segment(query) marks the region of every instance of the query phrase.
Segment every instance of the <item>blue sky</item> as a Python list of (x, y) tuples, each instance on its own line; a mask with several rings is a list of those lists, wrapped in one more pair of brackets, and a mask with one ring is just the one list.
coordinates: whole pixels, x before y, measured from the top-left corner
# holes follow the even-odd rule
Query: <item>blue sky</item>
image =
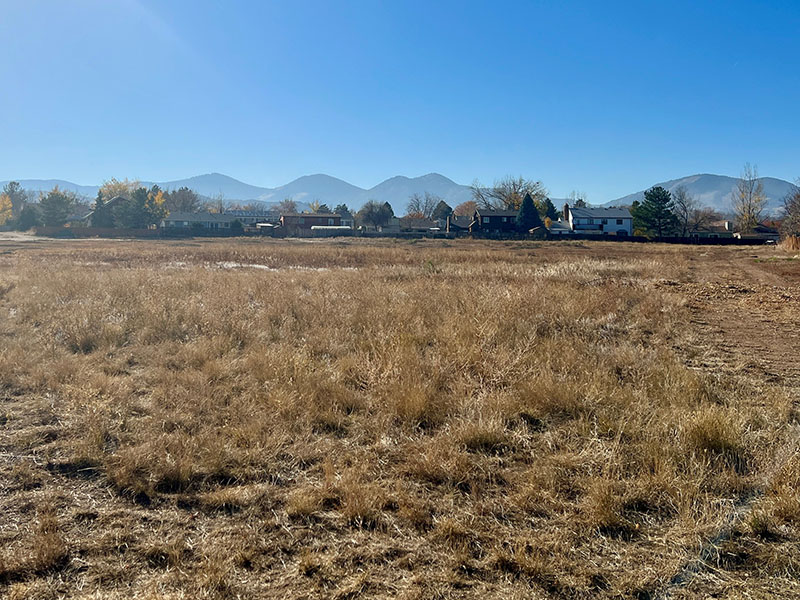
[(439, 172), (463, 184), (478, 178), (486, 184), (509, 173), (542, 180), (555, 198), (579, 189), (597, 203), (645, 188), (656, 182), (700, 172), (738, 175), (745, 161), (758, 164), (761, 174), (793, 180), (800, 174), (800, 1), (557, 2), (238, 0), (0, 0), (0, 82), (0, 179), (59, 178), (92, 185), (112, 176), (168, 181), (216, 170), (256, 185), (277, 186), (304, 174), (327, 173), (368, 188), (391, 176)]

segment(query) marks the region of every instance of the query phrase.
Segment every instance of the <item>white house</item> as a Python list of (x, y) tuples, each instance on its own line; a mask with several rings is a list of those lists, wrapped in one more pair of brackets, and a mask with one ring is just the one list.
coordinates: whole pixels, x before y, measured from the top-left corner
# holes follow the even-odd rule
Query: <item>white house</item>
[(612, 235), (617, 236), (631, 236), (633, 232), (632, 217), (629, 210), (625, 208), (609, 207), (571, 207), (564, 205), (564, 216), (574, 234)]

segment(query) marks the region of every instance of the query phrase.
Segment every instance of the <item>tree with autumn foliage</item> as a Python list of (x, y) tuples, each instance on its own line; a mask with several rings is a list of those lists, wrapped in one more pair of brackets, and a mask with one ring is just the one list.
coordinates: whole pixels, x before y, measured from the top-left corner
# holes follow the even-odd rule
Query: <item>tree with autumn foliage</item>
[(0, 196), (0, 226), (5, 225), (12, 217), (12, 202), (10, 196), (3, 192)]
[(473, 216), (476, 211), (478, 207), (477, 203), (473, 200), (469, 200), (457, 205), (453, 211), (454, 216)]
[(132, 197), (134, 191), (141, 187), (139, 180), (129, 180), (126, 178), (123, 180), (119, 180), (112, 178), (103, 182), (98, 192), (102, 193), (102, 197), (107, 202), (112, 200), (117, 197), (121, 197), (129, 199)]

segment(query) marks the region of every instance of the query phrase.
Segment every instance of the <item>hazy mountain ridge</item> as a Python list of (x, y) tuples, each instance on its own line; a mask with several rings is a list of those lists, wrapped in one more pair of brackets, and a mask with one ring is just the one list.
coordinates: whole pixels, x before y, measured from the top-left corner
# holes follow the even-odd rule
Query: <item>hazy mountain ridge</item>
[[(690, 195), (694, 196), (701, 205), (713, 208), (723, 213), (731, 211), (731, 198), (739, 180), (735, 177), (707, 174), (698, 174), (654, 184), (663, 187), (671, 192), (683, 185)], [(783, 205), (783, 198), (793, 189), (794, 185), (787, 181), (770, 177), (761, 177), (767, 200), (767, 212), (774, 214), (778, 213)], [(642, 202), (645, 190), (640, 191), (606, 203), (602, 206), (612, 206), (629, 205), (636, 201)]]
[[(166, 191), (188, 186), (202, 196), (212, 198), (222, 196), (226, 202), (243, 203), (258, 201), (273, 205), (288, 197), (294, 199), (301, 210), (307, 209), (310, 202), (317, 200), (332, 207), (344, 203), (355, 210), (371, 199), (390, 203), (398, 214), (404, 212), (410, 196), (427, 192), (442, 197), (452, 208), (472, 198), (471, 187), (458, 184), (443, 175), (432, 173), (418, 177), (394, 176), (367, 190), (337, 178), (323, 174), (306, 175), (282, 186), (270, 188), (251, 185), (219, 173), (211, 173), (190, 178), (156, 183)], [(672, 191), (682, 185), (704, 206), (709, 206), (723, 212), (730, 211), (731, 193), (737, 184), (738, 178), (711, 174), (698, 174), (655, 184)], [(96, 196), (99, 186), (78, 185), (68, 181), (52, 179), (18, 180), (23, 188), (34, 191), (47, 191), (55, 186), (72, 191), (91, 200)], [(794, 186), (791, 182), (766, 176), (762, 180), (768, 200), (767, 211), (776, 214), (782, 205), (783, 199)], [(644, 190), (601, 204), (605, 206), (629, 205), (636, 200), (641, 201), (644, 194)], [(553, 199), (559, 210), (566, 200)], [(143, 181), (142, 185), (149, 187), (155, 183)]]
[[(397, 212), (404, 210), (410, 196), (427, 192), (440, 196), (453, 206), (471, 199), (471, 191), (469, 186), (460, 185), (439, 174), (433, 173), (413, 178), (398, 176), (388, 179), (369, 189), (364, 189), (332, 176), (321, 174), (303, 176), (285, 185), (274, 188), (254, 186), (219, 173), (212, 173), (184, 179), (162, 182), (141, 181), (142, 186), (149, 187), (155, 184), (166, 190), (173, 190), (182, 187), (189, 187), (201, 195), (210, 198), (222, 196), (225, 201), (243, 203), (251, 201), (260, 201), (270, 204), (277, 203), (286, 198), (291, 198), (297, 202), (300, 208), (307, 208), (310, 202), (316, 200), (327, 204), (331, 207), (343, 203), (356, 210), (370, 199), (390, 203)], [(69, 190), (91, 199), (96, 196), (99, 186), (78, 185), (68, 181), (31, 179), (18, 181), (25, 190), (47, 191), (57, 185), (62, 189)]]

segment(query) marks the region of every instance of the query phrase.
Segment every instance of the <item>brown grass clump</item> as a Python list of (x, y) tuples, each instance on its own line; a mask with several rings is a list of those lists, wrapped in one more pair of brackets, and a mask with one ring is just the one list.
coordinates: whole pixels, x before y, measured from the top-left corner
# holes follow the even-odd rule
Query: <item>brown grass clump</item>
[[(676, 348), (690, 346), (689, 309), (677, 289), (695, 269), (695, 251), (656, 246), (472, 242), (190, 240), (177, 242), (42, 244), (0, 259), (0, 412), (2, 507), (7, 524), (0, 523), (0, 593), (59, 598), (80, 589), (85, 597), (537, 597), (628, 597), (659, 589), (705, 541), (727, 526), (730, 509), (757, 501), (759, 510), (736, 526), (737, 554), (755, 578), (778, 572), (780, 552), (751, 550), (796, 542), (798, 465), (786, 459), (793, 403), (763, 383), (688, 368)], [(784, 579), (794, 563), (785, 559)]]
[(788, 235), (783, 239), (779, 245), (781, 249), (788, 251), (800, 251), (800, 236), (794, 235)]

